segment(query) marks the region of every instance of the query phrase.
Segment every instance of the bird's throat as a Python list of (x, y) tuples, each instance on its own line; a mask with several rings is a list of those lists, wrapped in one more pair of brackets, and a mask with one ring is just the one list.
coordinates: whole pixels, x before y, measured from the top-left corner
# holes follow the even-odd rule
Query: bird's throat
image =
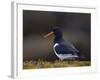
[(62, 36), (60, 37), (55, 36), (54, 43), (59, 43), (63, 41), (63, 37)]

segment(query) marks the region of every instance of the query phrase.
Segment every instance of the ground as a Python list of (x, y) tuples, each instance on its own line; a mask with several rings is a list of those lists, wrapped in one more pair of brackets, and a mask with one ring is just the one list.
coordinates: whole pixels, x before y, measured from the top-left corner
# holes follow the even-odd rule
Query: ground
[(76, 61), (78, 60), (72, 61), (66, 61), (56, 60), (52, 62), (48, 61), (45, 61), (40, 59), (36, 61), (29, 60), (31, 61), (24, 61), (23, 64), (23, 69), (33, 69), (46, 68), (56, 68), (60, 67), (58, 68), (63, 67), (75, 67), (86, 66), (90, 66), (91, 64), (91, 62), (89, 61)]

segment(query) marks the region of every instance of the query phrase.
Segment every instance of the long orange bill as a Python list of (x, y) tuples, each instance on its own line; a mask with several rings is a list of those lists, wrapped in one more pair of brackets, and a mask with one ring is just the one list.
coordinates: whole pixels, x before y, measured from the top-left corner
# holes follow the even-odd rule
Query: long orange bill
[(45, 38), (48, 37), (54, 33), (55, 32), (51, 32), (47, 34), (43, 37)]

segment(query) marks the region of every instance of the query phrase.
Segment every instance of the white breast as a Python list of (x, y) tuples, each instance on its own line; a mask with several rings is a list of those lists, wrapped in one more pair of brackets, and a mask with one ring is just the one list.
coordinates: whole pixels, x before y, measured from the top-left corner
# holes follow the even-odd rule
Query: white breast
[(56, 56), (62, 60), (63, 60), (62, 56), (58, 54), (57, 53), (55, 49), (55, 47), (59, 46), (58, 42), (57, 44), (56, 42), (55, 45), (53, 47), (54, 52), (56, 55)]

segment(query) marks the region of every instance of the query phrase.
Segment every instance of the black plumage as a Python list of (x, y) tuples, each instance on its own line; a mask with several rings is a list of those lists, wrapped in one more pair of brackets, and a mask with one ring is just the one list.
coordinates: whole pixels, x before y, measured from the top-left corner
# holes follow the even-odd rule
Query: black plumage
[(64, 59), (68, 59), (77, 58), (78, 57), (77, 53), (79, 52), (74, 46), (73, 44), (69, 42), (65, 42), (64, 38), (63, 40), (63, 35), (61, 29), (59, 27), (55, 27), (54, 29), (53, 27), (54, 36), (55, 34), (54, 45), (54, 50), (55, 54), (59, 57), (57, 58)]

